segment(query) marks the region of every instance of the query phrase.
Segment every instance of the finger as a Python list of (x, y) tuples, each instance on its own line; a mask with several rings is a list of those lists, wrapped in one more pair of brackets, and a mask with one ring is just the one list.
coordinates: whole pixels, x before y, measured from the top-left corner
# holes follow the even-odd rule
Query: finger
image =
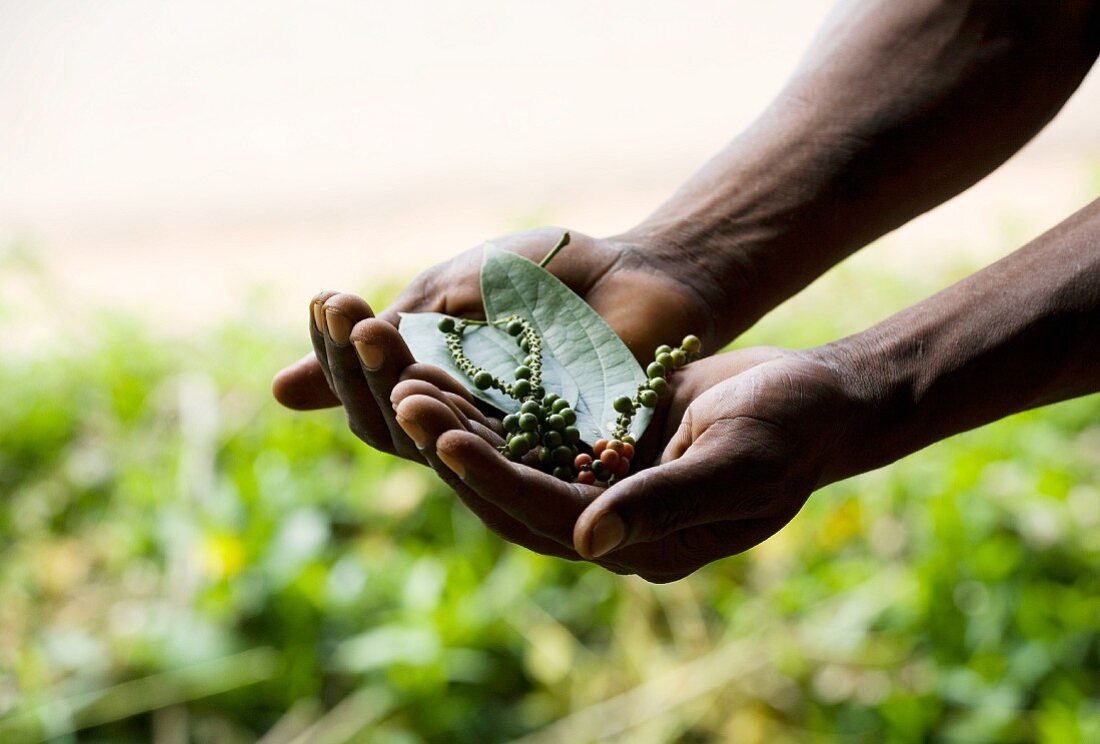
[(401, 379), (409, 379), (413, 378), (427, 381), (442, 390), (452, 393), (469, 401), (472, 397), (465, 386), (442, 368), (434, 365), (418, 362), (414, 362), (406, 367), (402, 372)]
[(272, 392), (277, 401), (285, 407), (295, 410), (312, 410), (332, 407), (340, 405), (340, 401), (331, 390), (315, 354), (311, 352), (295, 363), (286, 367), (276, 374), (272, 383)]
[(397, 451), (408, 454), (415, 446), (395, 420), (391, 396), (395, 385), (400, 381), (402, 373), (416, 361), (395, 327), (387, 322), (374, 318), (367, 318), (356, 324), (350, 336), (358, 356), (358, 364), (382, 421), (389, 430)]
[[(577, 560), (577, 555), (571, 548), (536, 534), (495, 505), (482, 498), (466, 484), (438, 456), (436, 448), (440, 436), (449, 432), (462, 432), (476, 438), (480, 436), (462, 430), (462, 425), (453, 409), (434, 396), (413, 394), (401, 399), (396, 412), (396, 419), (422, 450), (422, 454), (446, 483), (452, 488), (467, 507), (492, 531), (507, 540), (540, 553)], [(491, 445), (479, 439), (487, 448)]]
[(415, 395), (423, 395), (434, 398), (450, 408), (463, 427), (470, 429), (470, 420), (464, 410), (459, 407), (455, 401), (455, 397), (448, 394), (426, 381), (417, 379), (406, 379), (394, 386), (390, 396), (391, 407), (397, 409), (402, 401)]
[(311, 342), (322, 373), (331, 391), (336, 395), (328, 365), (327, 350), (325, 344), (325, 315), (323, 309), (324, 303), (331, 297), (338, 293), (334, 291), (324, 291), (319, 293), (311, 300), (309, 329)]
[(580, 485), (569, 484), (528, 466), (510, 462), (480, 437), (472, 433), (453, 430), (442, 435), (436, 443), (437, 454), (474, 492), (520, 522), (533, 532), (571, 548), (574, 523), (598, 489)]
[(336, 394), (343, 404), (350, 429), (367, 444), (380, 450), (422, 462), (423, 458), (401, 430), (387, 422), (387, 416), (393, 418), (387, 402), (385, 411), (380, 408), (363, 370), (358, 353), (352, 344), (351, 333), (354, 326), (361, 321), (373, 317), (372, 309), (364, 300), (352, 294), (338, 293), (328, 298), (322, 308), (324, 319), (324, 339), (330, 377)]
[(577, 519), (573, 535), (575, 549), (586, 558), (598, 557), (634, 544), (659, 540), (677, 531), (721, 521), (749, 517), (731, 510), (731, 500), (726, 497), (735, 483), (739, 489), (752, 489), (752, 483), (741, 481), (725, 456), (730, 440), (708, 431), (679, 459), (642, 471), (615, 484), (598, 496)]

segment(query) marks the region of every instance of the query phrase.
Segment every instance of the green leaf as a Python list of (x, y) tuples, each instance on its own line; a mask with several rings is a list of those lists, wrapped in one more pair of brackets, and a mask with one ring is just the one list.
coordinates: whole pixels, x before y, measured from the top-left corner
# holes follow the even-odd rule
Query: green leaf
[[(518, 410), (520, 404), (510, 397), (494, 389), (479, 391), (455, 364), (445, 344), (444, 335), (438, 328), (439, 321), (446, 316), (438, 313), (402, 313), (399, 331), (417, 361), (440, 367), (466, 387), (472, 395), (506, 413)], [(502, 380), (511, 381), (515, 369), (522, 361), (525, 355), (518, 347), (514, 338), (501, 328), (490, 326), (470, 326), (463, 333), (463, 349), (471, 361), (486, 369)], [(543, 364), (543, 386), (550, 392), (554, 392), (571, 401), (577, 399), (579, 391), (573, 379), (556, 360), (544, 353)]]
[[(531, 321), (542, 335), (544, 357), (554, 358), (577, 388), (578, 397), (566, 396), (548, 384), (544, 385), (548, 391), (557, 392), (570, 400), (578, 414), (577, 425), (585, 442), (610, 436), (617, 414), (611, 406), (615, 398), (623, 395), (631, 397), (647, 379), (628, 348), (592, 308), (557, 278), (528, 259), (486, 244), (481, 274), (481, 290), (487, 318), (495, 319), (515, 314)], [(639, 438), (653, 416), (651, 409), (639, 408), (633, 419), (630, 433)]]

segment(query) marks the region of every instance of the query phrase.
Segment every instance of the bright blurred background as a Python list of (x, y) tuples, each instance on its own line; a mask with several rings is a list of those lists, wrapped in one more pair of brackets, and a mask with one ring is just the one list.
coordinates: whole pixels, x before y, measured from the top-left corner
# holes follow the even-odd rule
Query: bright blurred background
[[(299, 416), (277, 408), (267, 393), (271, 373), (306, 350), (306, 303), (321, 288), (350, 289), (381, 303), (419, 269), (497, 234), (536, 224), (563, 224), (598, 236), (629, 228), (754, 117), (788, 76), (831, 5), (825, 0), (665, 2), (317, 2), (0, 0), (0, 741), (309, 742), (708, 741), (1100, 741), (1100, 400), (1095, 396), (1014, 417), (818, 493), (788, 529), (759, 548), (665, 587), (532, 555), (490, 536), (426, 471), (365, 450), (333, 411)], [(1095, 73), (1045, 133), (983, 183), (840, 266), (736, 342), (807, 346), (858, 330), (1001, 256), (1100, 195), (1100, 84)]]

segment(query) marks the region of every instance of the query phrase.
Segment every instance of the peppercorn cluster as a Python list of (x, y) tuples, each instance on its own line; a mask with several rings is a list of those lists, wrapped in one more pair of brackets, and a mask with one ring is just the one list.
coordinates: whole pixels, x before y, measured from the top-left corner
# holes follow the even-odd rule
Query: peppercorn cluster
[[(479, 390), (497, 389), (520, 403), (519, 412), (506, 414), (502, 421), (506, 439), (498, 449), (505, 458), (539, 468), (562, 480), (589, 484), (611, 484), (629, 474), (635, 441), (628, 431), (638, 407), (653, 408), (668, 389), (668, 376), (700, 354), (702, 342), (693, 335), (686, 336), (678, 349), (663, 344), (656, 349), (654, 361), (646, 368), (647, 381), (638, 387), (633, 397), (622, 396), (613, 401), (613, 408), (619, 414), (612, 430), (612, 439), (598, 439), (588, 453), (576, 425), (577, 415), (567, 400), (554, 393), (547, 394), (542, 384), (542, 339), (533, 324), (524, 318), (514, 315), (493, 321), (459, 320), (444, 317), (438, 324), (455, 364)], [(470, 360), (462, 350), (462, 337), (467, 326), (503, 326), (526, 356), (513, 373), (514, 381), (506, 382)]]
[(619, 415), (613, 428), (612, 434), (616, 439), (624, 441), (634, 416), (639, 407), (654, 408), (659, 400), (669, 389), (668, 378), (672, 372), (682, 367), (699, 356), (702, 346), (700, 339), (693, 335), (687, 335), (677, 349), (666, 345), (658, 346), (654, 353), (654, 360), (646, 368), (647, 381), (638, 387), (633, 397), (622, 396), (613, 401), (613, 408)]

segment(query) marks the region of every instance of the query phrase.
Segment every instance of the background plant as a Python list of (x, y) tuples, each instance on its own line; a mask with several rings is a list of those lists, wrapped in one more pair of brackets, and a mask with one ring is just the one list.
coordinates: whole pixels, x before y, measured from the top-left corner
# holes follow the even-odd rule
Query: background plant
[[(488, 534), (426, 470), (368, 451), (348, 433), (339, 413), (295, 415), (277, 408), (267, 395), (270, 373), (302, 346), (298, 334), (264, 326), (262, 308), (206, 337), (181, 344), (130, 317), (79, 314), (47, 297), (71, 321), (69, 333), (0, 358), (0, 740), (111, 741), (292, 741), (298, 732), (313, 741), (494, 742), (530, 735), (551, 741), (1096, 741), (1100, 732), (1100, 399), (1092, 397), (1024, 414), (930, 448), (901, 463), (823, 490), (781, 534), (746, 555), (728, 559), (673, 585), (657, 586), (521, 551)], [(807, 345), (852, 331), (955, 277), (924, 277), (927, 284), (865, 267), (842, 268), (738, 342)], [(21, 313), (0, 301), (0, 338), (12, 338)]]

